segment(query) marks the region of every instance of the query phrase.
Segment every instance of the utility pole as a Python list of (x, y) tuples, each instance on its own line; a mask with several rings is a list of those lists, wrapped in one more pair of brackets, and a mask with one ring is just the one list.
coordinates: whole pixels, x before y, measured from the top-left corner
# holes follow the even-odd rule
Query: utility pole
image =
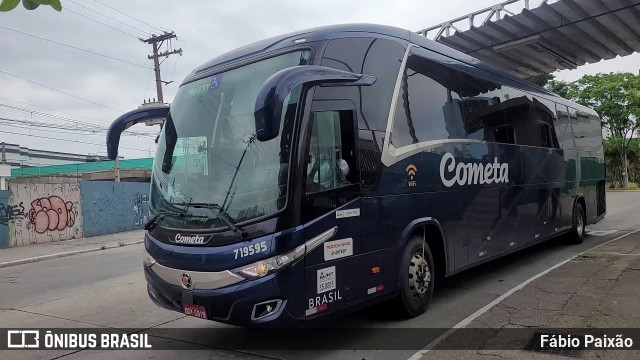
[(162, 91), (162, 83), (168, 83), (161, 80), (160, 65), (159, 59), (162, 57), (167, 57), (173, 54), (177, 54), (182, 55), (182, 48), (172, 50), (168, 50), (163, 52), (159, 52), (165, 41), (169, 41), (172, 39), (177, 38), (174, 32), (164, 32), (163, 34), (159, 35), (152, 34), (151, 38), (145, 39), (140, 38), (139, 40), (148, 44), (151, 44), (153, 48), (153, 55), (149, 55), (148, 58), (154, 60), (154, 68), (156, 83), (157, 96), (158, 102), (162, 104), (164, 103)]

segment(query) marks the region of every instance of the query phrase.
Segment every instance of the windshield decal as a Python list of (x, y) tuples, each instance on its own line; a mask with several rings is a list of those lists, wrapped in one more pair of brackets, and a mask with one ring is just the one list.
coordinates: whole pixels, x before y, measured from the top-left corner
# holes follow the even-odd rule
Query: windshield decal
[(218, 89), (219, 88), (220, 88), (222, 81), (222, 74), (218, 75), (213, 76), (212, 80), (209, 87), (209, 91)]

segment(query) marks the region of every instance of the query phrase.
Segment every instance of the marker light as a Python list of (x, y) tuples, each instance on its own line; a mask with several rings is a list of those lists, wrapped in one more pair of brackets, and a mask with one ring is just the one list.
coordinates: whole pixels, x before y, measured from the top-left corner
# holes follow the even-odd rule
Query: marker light
[(263, 277), (270, 273), (285, 267), (309, 253), (326, 241), (334, 236), (337, 231), (337, 227), (333, 227), (292, 250), (290, 252), (263, 260), (257, 262), (243, 267), (231, 270), (234, 273), (246, 279), (254, 279)]
[(156, 262), (156, 261), (153, 257), (148, 254), (147, 253), (144, 259), (144, 263), (149, 267), (153, 266)]

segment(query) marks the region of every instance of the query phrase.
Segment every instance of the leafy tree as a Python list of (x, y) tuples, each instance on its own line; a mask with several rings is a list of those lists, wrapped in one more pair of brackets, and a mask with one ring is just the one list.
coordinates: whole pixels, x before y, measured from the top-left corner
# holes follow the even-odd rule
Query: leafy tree
[(533, 76), (528, 78), (527, 80), (539, 86), (544, 87), (551, 81), (555, 79), (555, 76), (552, 74), (540, 74), (542, 75)]
[(42, 5), (48, 5), (58, 11), (62, 11), (61, 0), (1, 0), (0, 5), (0, 12), (6, 12), (14, 9), (22, 1), (23, 6), (28, 10), (33, 10)]
[(568, 93), (570, 84), (562, 80), (552, 80), (547, 84), (546, 88), (564, 98), (568, 98)]
[(614, 73), (602, 74), (588, 75), (569, 85), (568, 95), (575, 101), (597, 111), (605, 126), (611, 131), (614, 142), (614, 146), (618, 148), (618, 154), (620, 161), (623, 187), (628, 188), (628, 172), (631, 143), (634, 135), (640, 126), (640, 77), (630, 73)]
[(568, 83), (562, 80), (556, 80), (555, 75), (551, 74), (542, 74), (537, 76), (529, 77), (527, 80), (537, 85), (545, 88), (567, 99), (568, 86), (570, 85)]

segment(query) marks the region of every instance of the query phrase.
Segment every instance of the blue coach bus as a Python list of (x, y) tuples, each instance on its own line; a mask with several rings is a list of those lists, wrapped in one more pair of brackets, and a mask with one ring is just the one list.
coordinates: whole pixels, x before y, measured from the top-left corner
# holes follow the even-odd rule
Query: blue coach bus
[(377, 25), (342, 25), (310, 29), (257, 42), (219, 56), (194, 70), (181, 85), (171, 105), (133, 110), (113, 122), (107, 138), (109, 156), (115, 160), (121, 132), (134, 124), (153, 118), (165, 118), (156, 153), (150, 188), (150, 221), (146, 224), (144, 269), (150, 298), (159, 306), (205, 319), (242, 326), (297, 326), (349, 312), (387, 299), (410, 317), (425, 312), (432, 297), (435, 283), (461, 271), (563, 234), (577, 243), (585, 237), (585, 224), (595, 223), (606, 215), (605, 171), (600, 120), (595, 112), (471, 57), (406, 30)]

